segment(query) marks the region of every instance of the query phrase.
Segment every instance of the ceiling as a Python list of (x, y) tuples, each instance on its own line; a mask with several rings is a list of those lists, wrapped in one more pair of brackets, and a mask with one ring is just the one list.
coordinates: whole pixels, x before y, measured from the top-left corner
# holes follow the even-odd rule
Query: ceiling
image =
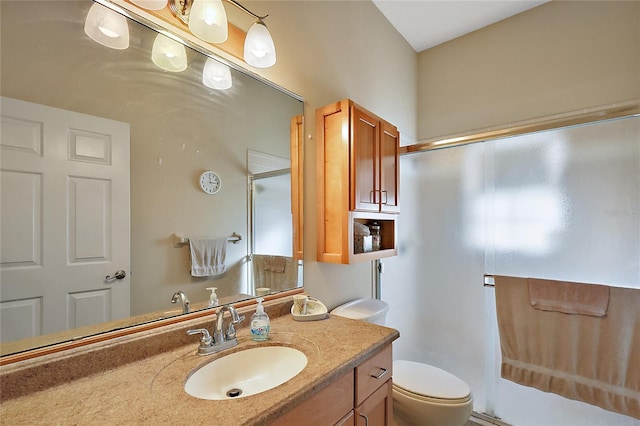
[(549, 0), (414, 0), (373, 0), (374, 3), (390, 22), (408, 42), (417, 53), (527, 10), (544, 3)]

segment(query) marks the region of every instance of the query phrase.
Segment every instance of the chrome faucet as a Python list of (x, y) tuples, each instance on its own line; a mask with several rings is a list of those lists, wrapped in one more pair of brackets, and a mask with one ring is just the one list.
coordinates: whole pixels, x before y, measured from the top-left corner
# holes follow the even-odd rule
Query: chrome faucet
[[(214, 325), (213, 336), (205, 329), (195, 329), (186, 331), (188, 335), (202, 334), (197, 354), (204, 355), (215, 353), (225, 349), (230, 348), (238, 344), (234, 325), (242, 322), (246, 317), (240, 316), (232, 305), (224, 305), (217, 311)], [(231, 321), (228, 325), (225, 332), (224, 327), (224, 311), (228, 311), (231, 317)]]
[(179, 292), (174, 293), (171, 299), (171, 303), (175, 304), (179, 301), (181, 302), (182, 310), (183, 310), (183, 314), (189, 313), (190, 311), (190, 303), (186, 295), (183, 291), (177, 291)]

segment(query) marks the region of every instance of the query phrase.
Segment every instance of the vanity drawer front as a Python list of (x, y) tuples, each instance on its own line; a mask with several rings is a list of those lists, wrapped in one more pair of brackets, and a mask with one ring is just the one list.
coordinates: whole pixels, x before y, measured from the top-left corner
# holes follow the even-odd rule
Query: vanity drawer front
[(355, 405), (358, 406), (370, 395), (387, 381), (392, 375), (392, 345), (390, 344), (355, 368), (356, 379), (355, 387), (356, 391), (355, 396)]
[(315, 395), (300, 404), (291, 411), (280, 417), (270, 425), (272, 426), (279, 425), (285, 426), (296, 425), (317, 426), (332, 425), (337, 423), (343, 419), (349, 412), (353, 410), (354, 380), (354, 373), (351, 371)]

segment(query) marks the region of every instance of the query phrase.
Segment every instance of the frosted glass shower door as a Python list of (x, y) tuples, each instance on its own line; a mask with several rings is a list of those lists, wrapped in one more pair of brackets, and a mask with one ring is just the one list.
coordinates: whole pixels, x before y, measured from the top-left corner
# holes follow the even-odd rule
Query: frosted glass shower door
[[(627, 118), (521, 136), (512, 140), (490, 142), (488, 150), (494, 164), (486, 178), (493, 185), (485, 192), (493, 204), (493, 214), (486, 218), (486, 228), (492, 230), (493, 242), (486, 245), (487, 273), (603, 284), (622, 287), (640, 288), (640, 118)], [(496, 413), (506, 419), (513, 419), (518, 424), (603, 424), (640, 424), (638, 420), (605, 411), (585, 403), (573, 401), (499, 379), (495, 395)]]
[(474, 395), (474, 410), (496, 416), (511, 424), (524, 425), (639, 425), (640, 421), (590, 405), (515, 384), (499, 377), (500, 355), (493, 288), (483, 286), (483, 274), (498, 274), (606, 284), (616, 286), (640, 288), (640, 117), (632, 117), (542, 132), (452, 148), (407, 155), (401, 157), (403, 210), (399, 220), (399, 257), (385, 260), (385, 272), (382, 276), (382, 298), (390, 303), (387, 325), (399, 329), (401, 337), (394, 344), (394, 358), (425, 362), (448, 370), (468, 383)]

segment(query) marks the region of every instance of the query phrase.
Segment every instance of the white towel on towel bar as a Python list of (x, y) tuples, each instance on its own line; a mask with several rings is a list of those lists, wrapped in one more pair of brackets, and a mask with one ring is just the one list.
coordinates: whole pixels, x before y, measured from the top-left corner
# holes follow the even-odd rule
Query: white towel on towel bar
[(191, 257), (191, 275), (195, 277), (202, 277), (215, 275), (219, 275), (225, 272), (226, 268), (225, 260), (226, 256), (227, 238), (189, 238)]

